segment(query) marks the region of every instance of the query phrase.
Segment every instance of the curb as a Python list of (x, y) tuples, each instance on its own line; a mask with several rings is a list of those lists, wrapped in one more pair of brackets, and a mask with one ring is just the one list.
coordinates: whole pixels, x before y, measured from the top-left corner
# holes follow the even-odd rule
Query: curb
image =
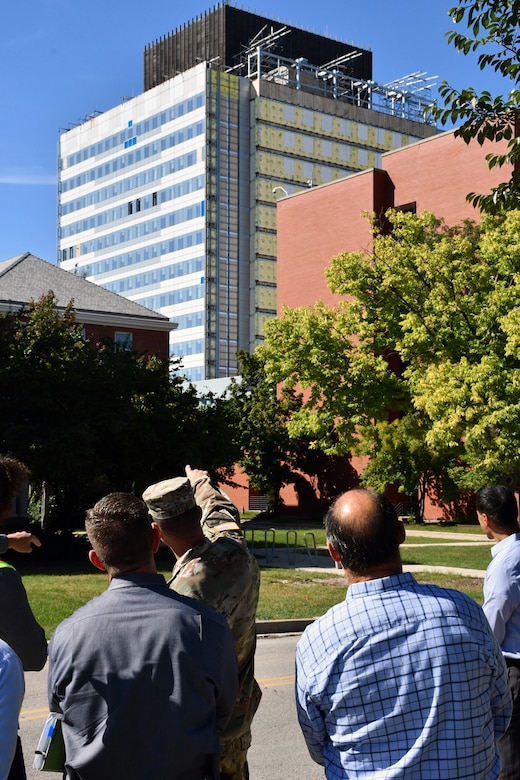
[(256, 635), (275, 634), (300, 633), (317, 618), (300, 619), (261, 620), (256, 622)]

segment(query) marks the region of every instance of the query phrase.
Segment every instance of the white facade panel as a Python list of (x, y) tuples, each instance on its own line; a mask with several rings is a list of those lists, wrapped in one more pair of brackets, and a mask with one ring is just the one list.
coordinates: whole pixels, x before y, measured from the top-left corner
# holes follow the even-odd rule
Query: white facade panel
[[(80, 273), (90, 280), (164, 314), (174, 321), (187, 302), (196, 302), (199, 309), (204, 309), (206, 182), (205, 158), (206, 136), (206, 66), (202, 64), (63, 134), (60, 141), (60, 255), (62, 267)], [(178, 343), (193, 341), (192, 328), (180, 328), (174, 340)], [(191, 369), (203, 364), (203, 354), (194, 359), (189, 360)], [(197, 369), (192, 376), (201, 378)]]

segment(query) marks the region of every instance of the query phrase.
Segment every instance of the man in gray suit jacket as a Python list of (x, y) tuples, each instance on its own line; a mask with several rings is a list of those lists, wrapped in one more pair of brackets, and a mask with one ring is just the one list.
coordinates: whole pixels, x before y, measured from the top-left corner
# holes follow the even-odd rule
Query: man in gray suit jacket
[(157, 574), (153, 555), (159, 544), (159, 533), (151, 527), (146, 506), (138, 497), (123, 493), (113, 493), (98, 502), (86, 515), (86, 529), (92, 548), (88, 556), (95, 566), (108, 572), (110, 583), (107, 591), (81, 608), (58, 626), (49, 646), (49, 710), (61, 714), (66, 755), (65, 778), (87, 780), (106, 780), (120, 777), (129, 780), (203, 780), (218, 778), (219, 748), (218, 734), (225, 726), (235, 703), (237, 688), (237, 667), (232, 637), (225, 620), (215, 612), (169, 589), (162, 575)]

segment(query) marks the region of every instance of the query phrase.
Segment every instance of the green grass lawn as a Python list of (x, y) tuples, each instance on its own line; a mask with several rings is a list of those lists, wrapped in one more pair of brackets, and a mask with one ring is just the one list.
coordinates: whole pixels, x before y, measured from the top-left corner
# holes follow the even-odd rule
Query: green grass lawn
[[(339, 575), (317, 571), (311, 573), (288, 569), (269, 568), (262, 569), (260, 598), (257, 616), (259, 620), (274, 619), (307, 618), (321, 615), (345, 597), (346, 587), (344, 579)], [(32, 608), (39, 622), (44, 626), (47, 636), (51, 635), (58, 623), (87, 601), (106, 589), (108, 583), (106, 575), (94, 573), (88, 574), (34, 574), (24, 576), (24, 582)], [(441, 574), (420, 573), (415, 576), (419, 581), (439, 584), (444, 587), (451, 587), (465, 592), (482, 604), (482, 579)], [(169, 570), (165, 570), (165, 576), (169, 576)]]
[(485, 570), (491, 559), (490, 546), (467, 547), (462, 544), (458, 545), (442, 547), (438, 546), (429, 546), (410, 548), (403, 546), (400, 552), (404, 564), (416, 564), (459, 567), (471, 569)]
[(472, 524), (460, 524), (458, 525), (426, 523), (428, 524), (416, 524), (418, 523), (406, 523), (405, 526), (407, 530), (430, 531), (452, 534), (474, 534), (478, 537), (483, 538), (483, 533), (478, 523)]
[[(312, 548), (314, 543), (318, 546), (326, 545), (326, 535), (323, 527), (309, 528), (304, 529), (293, 527), (251, 528), (246, 524), (244, 528), (247, 541), (250, 547), (254, 541), (254, 549), (264, 549), (266, 544), (270, 547), (274, 544), (276, 548), (289, 546), (291, 549), (295, 544), (299, 547), (305, 548), (306, 542)], [(484, 541), (485, 537), (479, 526), (468, 526), (428, 525), (411, 523), (406, 525), (406, 530), (439, 532), (449, 534), (471, 534), (475, 536), (475, 541)], [(409, 536), (408, 543), (423, 543), (442, 542), (442, 538), (434, 538)], [(447, 538), (447, 541), (457, 541)], [(465, 540), (459, 540), (462, 545)]]
[(490, 546), (491, 542), (485, 538), (483, 534), (479, 536), (475, 535), (474, 541), (461, 538), (448, 538), (444, 539), (441, 537), (415, 536), (407, 535), (404, 545), (426, 544), (431, 545), (446, 545), (450, 544), (463, 546), (469, 544), (474, 544), (476, 543)]
[[(49, 637), (58, 623), (83, 604), (106, 589), (108, 582), (106, 575), (93, 569), (88, 562), (71, 564), (53, 564), (30, 558), (13, 557), (9, 560), (19, 568), (35, 615)], [(291, 569), (264, 567), (262, 573), (258, 619), (306, 618), (318, 616), (345, 597), (346, 586), (342, 577), (335, 573), (322, 571), (304, 572)], [(490, 560), (490, 547), (466, 547), (462, 541), (455, 546), (402, 548), (403, 563), (445, 566), (485, 570)], [(482, 578), (421, 573), (416, 575), (419, 581), (430, 582), (463, 591), (482, 604)], [(278, 529), (274, 536), (276, 546), (286, 547), (287, 537), (291, 548), (295, 542), (303, 550), (305, 546), (305, 535), (311, 531), (297, 528), (287, 536), (287, 529)], [(168, 579), (172, 563), (166, 553), (157, 559), (159, 569)], [(256, 531), (254, 548), (261, 556), (264, 546), (264, 536)], [(313, 533), (317, 545), (325, 544), (324, 529), (315, 529)], [(427, 538), (410, 536), (409, 543), (427, 543)], [(309, 547), (313, 546), (313, 536), (307, 536)], [(482, 533), (476, 528), (476, 537), (482, 539)], [(441, 527), (452, 531), (455, 527)], [(268, 539), (271, 545), (272, 535)], [(422, 525), (416, 527), (424, 530)]]

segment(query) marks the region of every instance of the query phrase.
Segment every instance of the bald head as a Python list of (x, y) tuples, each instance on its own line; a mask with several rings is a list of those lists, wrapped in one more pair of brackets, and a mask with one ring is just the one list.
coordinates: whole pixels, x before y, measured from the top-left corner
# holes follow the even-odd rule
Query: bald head
[(373, 570), (377, 572), (383, 567), (399, 571), (401, 567), (399, 547), (404, 537), (403, 527), (399, 521), (395, 509), (389, 500), (383, 495), (364, 488), (356, 488), (339, 496), (331, 506), (324, 519), (328, 542), (337, 554), (344, 568), (356, 574), (365, 575)]

